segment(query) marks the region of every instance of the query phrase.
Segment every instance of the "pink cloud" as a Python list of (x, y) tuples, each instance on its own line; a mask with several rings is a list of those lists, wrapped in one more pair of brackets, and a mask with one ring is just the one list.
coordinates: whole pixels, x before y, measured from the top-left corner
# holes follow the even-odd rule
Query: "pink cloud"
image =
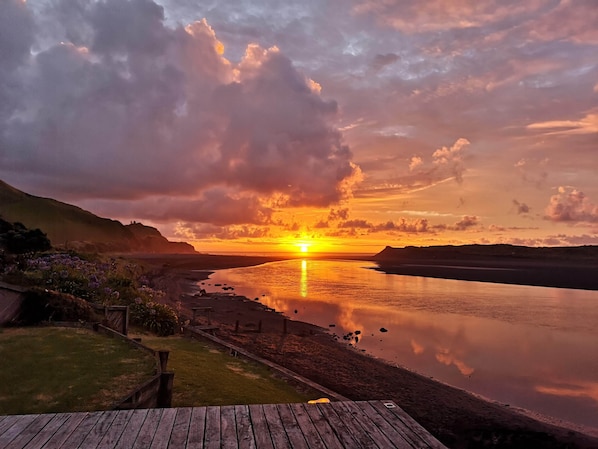
[(574, 188), (573, 187), (558, 187), (558, 193), (551, 197), (548, 205), (545, 210), (545, 218), (549, 220), (557, 222), (584, 223), (594, 223), (598, 222), (598, 206), (591, 202), (584, 193)]

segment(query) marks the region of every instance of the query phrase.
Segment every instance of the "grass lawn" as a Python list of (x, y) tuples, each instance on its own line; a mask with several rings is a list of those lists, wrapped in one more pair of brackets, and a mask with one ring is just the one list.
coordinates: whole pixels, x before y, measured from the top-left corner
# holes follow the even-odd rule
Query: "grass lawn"
[(95, 410), (108, 409), (116, 401), (124, 396), (153, 375), (155, 366), (154, 357), (119, 340), (100, 335), (86, 329), (52, 328), (8, 328), (0, 331), (0, 414), (20, 414)]
[(302, 393), (281, 379), (274, 377), (268, 368), (257, 363), (233, 357), (226, 351), (207, 343), (178, 336), (166, 337), (155, 337), (141, 334), (142, 343), (156, 350), (170, 350), (168, 370), (175, 372), (173, 392), (173, 407), (267, 403), (284, 403), (303, 402), (318, 397), (316, 393)]

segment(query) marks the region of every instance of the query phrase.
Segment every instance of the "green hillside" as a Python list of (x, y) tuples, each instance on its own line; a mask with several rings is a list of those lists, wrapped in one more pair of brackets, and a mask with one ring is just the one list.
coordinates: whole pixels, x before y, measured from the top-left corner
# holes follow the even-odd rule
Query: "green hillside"
[(37, 197), (18, 190), (0, 180), (0, 217), (9, 222), (19, 222), (31, 229), (39, 228), (45, 233), (55, 247), (64, 247), (76, 249), (101, 251), (136, 252), (182, 253), (189, 253), (194, 252), (192, 245), (170, 242), (161, 235), (158, 230), (138, 223), (126, 226), (118, 221), (99, 217), (78, 207), (47, 198)]

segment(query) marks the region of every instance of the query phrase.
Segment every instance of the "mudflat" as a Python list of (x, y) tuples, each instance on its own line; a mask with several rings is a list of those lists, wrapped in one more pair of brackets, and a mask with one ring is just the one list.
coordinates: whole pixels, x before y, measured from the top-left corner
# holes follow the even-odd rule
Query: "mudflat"
[[(280, 259), (269, 257), (257, 257), (187, 255), (183, 256), (145, 256), (138, 259), (154, 268), (153, 285), (168, 293), (164, 300), (176, 309), (183, 320), (192, 320), (192, 307), (211, 307), (210, 323), (218, 327), (217, 336), (260, 356), (280, 364), (353, 400), (390, 399), (395, 401), (443, 443), (452, 448), (598, 448), (598, 437), (583, 433), (583, 429), (573, 429), (533, 418), (511, 409), (508, 405), (487, 401), (474, 395), (369, 356), (338, 340), (326, 330), (308, 323), (292, 320), (252, 299), (230, 294), (210, 294), (199, 297), (196, 282), (206, 278), (215, 269), (254, 265)], [(452, 275), (458, 272), (458, 265), (448, 267), (444, 277), (461, 279)], [(199, 324), (207, 324), (207, 316), (201, 314), (196, 319)]]

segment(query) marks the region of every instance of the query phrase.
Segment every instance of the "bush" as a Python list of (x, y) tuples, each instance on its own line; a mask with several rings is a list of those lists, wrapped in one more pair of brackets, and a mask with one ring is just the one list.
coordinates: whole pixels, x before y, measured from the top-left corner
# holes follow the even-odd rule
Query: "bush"
[(40, 288), (33, 288), (25, 293), (18, 320), (18, 324), (23, 325), (33, 325), (49, 321), (95, 321), (97, 317), (91, 305), (86, 301), (68, 294), (47, 290)]

